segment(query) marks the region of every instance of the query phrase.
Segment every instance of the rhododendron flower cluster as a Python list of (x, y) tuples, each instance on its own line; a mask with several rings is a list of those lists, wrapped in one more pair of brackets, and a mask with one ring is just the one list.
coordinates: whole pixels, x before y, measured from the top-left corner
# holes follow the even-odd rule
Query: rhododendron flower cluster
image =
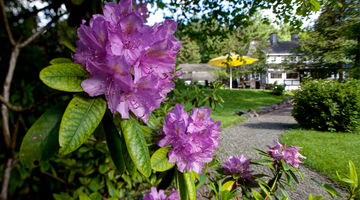
[(287, 148), (285, 147), (276, 140), (275, 142), (274, 140), (275, 146), (272, 147), (268, 146), (269, 150), (268, 151), (269, 155), (273, 157), (276, 161), (280, 162), (281, 158), (282, 159), (287, 163), (292, 165), (296, 167), (299, 167), (299, 164), (304, 163), (299, 160), (307, 158), (305, 157), (299, 153), (299, 149), (300, 151), (301, 147), (292, 146), (289, 148)]
[(164, 192), (164, 190), (159, 190), (159, 193), (155, 187), (152, 187), (150, 193), (146, 194), (143, 195), (143, 200), (179, 200), (179, 196), (178, 191), (173, 189), (169, 196), (166, 196)]
[(168, 114), (165, 119), (165, 123), (162, 130), (163, 138), (157, 142), (160, 147), (171, 145), (173, 148), (168, 154), (170, 164), (176, 162), (177, 167), (180, 172), (184, 172), (186, 169), (200, 174), (205, 162), (210, 162), (219, 144), (218, 137), (221, 132), (220, 128), (221, 121), (215, 122), (210, 116), (211, 112), (209, 108), (204, 107), (200, 108), (194, 108), (189, 116), (185, 110), (183, 105), (175, 105), (174, 109), (168, 112)]
[(77, 45), (76, 52), (73, 57), (75, 62), (85, 67), (91, 76), (81, 83), (83, 90), (91, 96), (96, 96), (105, 94), (109, 108), (113, 113), (117, 111), (121, 114), (122, 118), (128, 118), (130, 110), (145, 122), (147, 122), (149, 116), (152, 111), (160, 106), (161, 103), (174, 86), (172, 79), (175, 76), (171, 74), (175, 68), (175, 58), (180, 48), (180, 43), (173, 35), (178, 25), (172, 20), (165, 20), (162, 25), (156, 24), (151, 27), (144, 24), (147, 16), (146, 8), (146, 4), (133, 5), (139, 10), (133, 10), (132, 0), (121, 0), (119, 4), (111, 2), (106, 4), (103, 11), (103, 15), (93, 15), (90, 20), (89, 25), (85, 25), (85, 20), (77, 31), (79, 38), (76, 44)]
[(247, 179), (251, 179), (252, 175), (252, 173), (249, 169), (250, 167), (250, 163), (251, 159), (246, 159), (246, 158), (243, 154), (236, 156), (230, 156), (223, 165), (222, 167), (224, 170), (225, 174), (240, 174), (242, 178)]

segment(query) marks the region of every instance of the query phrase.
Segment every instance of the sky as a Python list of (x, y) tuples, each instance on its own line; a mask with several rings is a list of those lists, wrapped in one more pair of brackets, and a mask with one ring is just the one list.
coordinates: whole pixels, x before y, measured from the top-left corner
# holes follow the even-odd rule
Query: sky
[[(165, 10), (157, 9), (155, 5), (155, 7), (151, 7), (151, 5), (148, 5), (148, 9), (151, 13), (147, 23), (148, 25), (152, 25), (155, 23), (160, 23), (164, 21), (165, 17), (169, 17), (173, 15), (172, 14), (169, 10)], [(314, 23), (319, 16), (321, 12), (316, 12), (311, 15), (306, 19), (303, 20), (303, 24), (302, 28), (308, 28), (314, 25)], [(259, 11), (262, 17), (267, 18), (269, 18), (272, 23), (274, 21), (276, 17), (275, 16), (270, 9), (266, 9), (268, 10), (261, 10)], [(29, 4), (30, 7), (35, 6), (39, 9), (44, 7), (48, 4), (46, 2), (44, 3), (40, 1), (34, 1), (30, 3)], [(46, 25), (49, 21), (50, 20), (45, 19), (44, 13), (40, 11), (39, 15), (40, 21), (40, 25), (42, 26)], [(279, 25), (275, 23), (272, 24), (279, 29)], [(169, 0), (164, 0), (164, 2), (169, 2)], [(63, 8), (65, 11), (65, 7), (63, 4)], [(178, 9), (178, 13), (181, 13), (180, 9), (179, 11)]]
[[(172, 15), (170, 11), (166, 10), (162, 10), (154, 8), (153, 8), (149, 5), (148, 4), (148, 9), (151, 13), (149, 18), (148, 19), (148, 23), (149, 25), (153, 25), (155, 23), (159, 23), (163, 22), (165, 17), (167, 16), (171, 16)], [(320, 12), (316, 12), (316, 13), (311, 14), (308, 18), (303, 20), (303, 24), (301, 28), (305, 28), (312, 27), (319, 16), (320, 14)], [(279, 25), (273, 22), (276, 18), (276, 17), (275, 13), (274, 15), (271, 9), (267, 9), (265, 10), (261, 10), (259, 11), (261, 16), (264, 18), (269, 18), (275, 27), (279, 28)], [(179, 13), (181, 13), (180, 10)]]

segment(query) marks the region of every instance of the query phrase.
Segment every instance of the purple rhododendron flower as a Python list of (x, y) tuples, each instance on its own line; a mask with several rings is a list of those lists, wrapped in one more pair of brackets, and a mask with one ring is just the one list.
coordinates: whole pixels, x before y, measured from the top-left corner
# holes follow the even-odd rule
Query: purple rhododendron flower
[(222, 167), (225, 171), (225, 174), (240, 174), (242, 178), (247, 179), (251, 179), (252, 175), (252, 171), (249, 170), (250, 166), (250, 163), (251, 159), (246, 159), (246, 158), (243, 154), (236, 156), (230, 156), (223, 165)]
[(173, 190), (169, 196), (166, 196), (164, 190), (159, 190), (159, 193), (155, 187), (152, 187), (150, 193), (146, 194), (143, 195), (143, 200), (179, 200), (179, 198), (178, 191), (173, 189)]
[(177, 167), (180, 172), (184, 172), (186, 169), (200, 174), (204, 164), (211, 161), (215, 151), (219, 144), (218, 137), (221, 132), (220, 128), (221, 121), (215, 122), (210, 116), (211, 112), (209, 108), (204, 107), (200, 108), (194, 108), (189, 116), (182, 105), (176, 104), (173, 110), (169, 111), (166, 117), (162, 132), (163, 138), (158, 141), (158, 145), (161, 147), (172, 145), (173, 149), (168, 154), (170, 164), (176, 162)]
[(171, 91), (174, 86), (172, 80), (175, 76), (171, 74), (175, 69), (175, 59), (180, 47), (180, 43), (173, 35), (177, 28), (177, 24), (172, 20), (166, 20), (162, 25), (156, 24), (151, 27), (144, 24), (148, 15), (145, 2), (134, 6), (138, 10), (133, 10), (132, 0), (121, 0), (119, 4), (109, 2), (104, 6), (103, 15), (93, 15), (89, 22), (88, 27), (83, 20), (83, 23), (77, 31), (79, 38), (77, 45), (76, 52), (73, 57), (75, 62), (85, 67), (91, 76), (80, 84), (85, 92), (92, 96), (96, 96), (105, 94), (109, 109), (113, 112), (119, 112), (123, 118), (129, 118), (129, 110), (146, 123), (149, 116), (152, 111), (160, 106), (161, 102), (166, 98), (167, 93)]
[(292, 165), (296, 167), (299, 167), (299, 164), (304, 163), (299, 160), (302, 159), (306, 159), (306, 157), (305, 157), (299, 153), (299, 149), (300, 151), (301, 147), (292, 146), (289, 148), (283, 147), (283, 145), (279, 143), (280, 142), (276, 140), (275, 142), (274, 140), (275, 146), (272, 147), (268, 146), (269, 150), (268, 151), (269, 155), (273, 157), (276, 161), (280, 161), (282, 159), (287, 163)]

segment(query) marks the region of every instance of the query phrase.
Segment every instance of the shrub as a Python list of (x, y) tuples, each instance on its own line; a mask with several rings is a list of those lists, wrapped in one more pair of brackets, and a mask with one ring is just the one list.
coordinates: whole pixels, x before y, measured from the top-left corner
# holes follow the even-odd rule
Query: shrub
[(347, 82), (341, 83), (331, 80), (313, 80), (309, 79), (301, 84), (301, 89), (296, 92), (294, 96), (294, 108), (292, 113), (295, 118), (301, 127), (307, 128), (311, 128), (319, 130), (337, 131), (354, 132), (359, 127), (360, 121), (359, 117), (360, 109), (360, 80), (348, 80)]
[(285, 85), (279, 85), (278, 86), (277, 81), (272, 85), (270, 86), (271, 94), (280, 96), (281, 94), (282, 96), (285, 90)]

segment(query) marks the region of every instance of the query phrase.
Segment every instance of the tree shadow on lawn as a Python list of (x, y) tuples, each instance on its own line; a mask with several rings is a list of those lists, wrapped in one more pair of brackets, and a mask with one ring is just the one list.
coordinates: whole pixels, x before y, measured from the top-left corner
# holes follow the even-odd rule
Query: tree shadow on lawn
[(297, 128), (297, 124), (293, 123), (289, 123), (275, 122), (260, 122), (256, 123), (252, 123), (244, 124), (245, 127), (256, 129), (261, 129), (278, 130), (284, 130), (284, 131), (289, 129), (293, 129)]

